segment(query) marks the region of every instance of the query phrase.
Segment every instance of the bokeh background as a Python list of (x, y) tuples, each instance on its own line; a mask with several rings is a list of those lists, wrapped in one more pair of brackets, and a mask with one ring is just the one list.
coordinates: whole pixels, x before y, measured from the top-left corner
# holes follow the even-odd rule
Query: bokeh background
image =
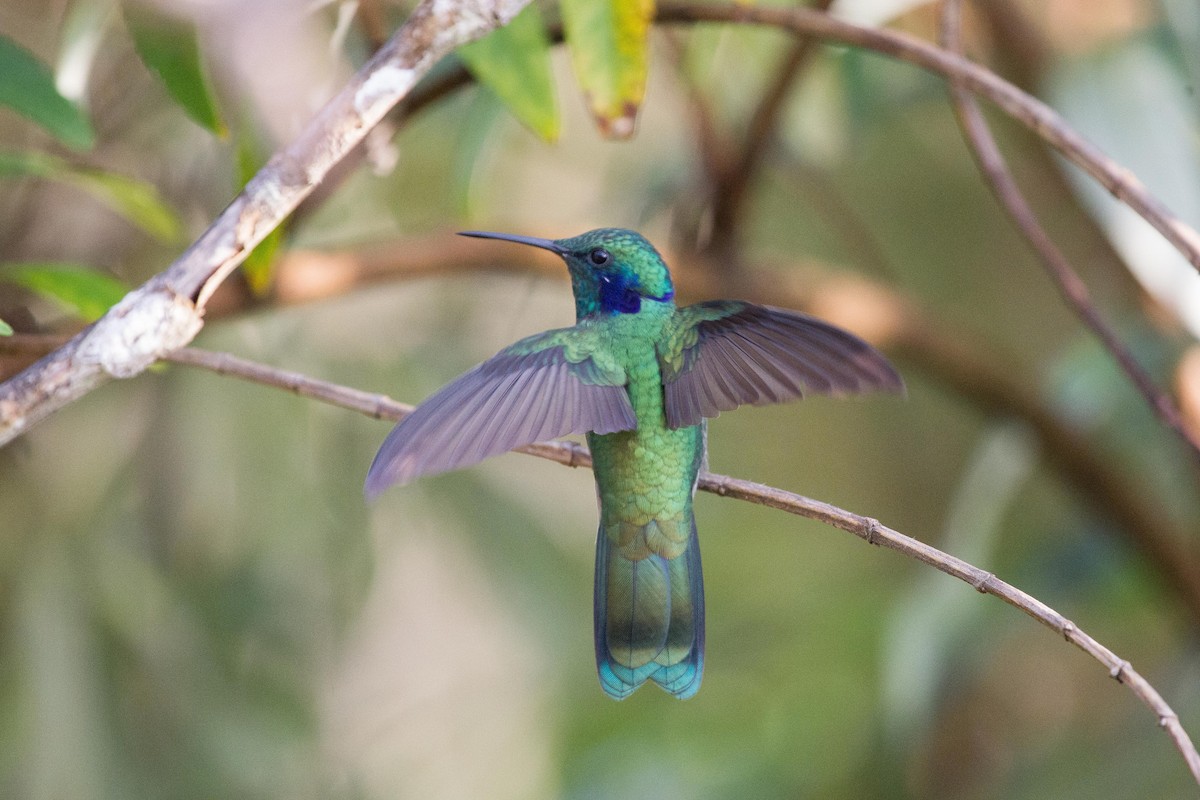
[[(702, 692), (683, 704), (650, 687), (617, 705), (602, 694), (592, 670), (591, 588), (596, 506), (590, 475), (517, 454), (389, 492), (368, 508), (360, 484), (389, 424), (201, 370), (167, 366), (91, 394), (0, 451), (0, 795), (17, 798), (735, 798), (1192, 798), (1196, 786), (1153, 716), (1095, 662), (1015, 610), (935, 571), (816, 523), (710, 495), (696, 500), (708, 594), (708, 656)], [(1082, 443), (1191, 560), (1200, 508), (1196, 465), (1072, 316), (979, 177), (939, 81), (910, 66), (846, 47), (821, 47), (794, 79), (730, 252), (716, 249), (705, 135), (735, 148), (791, 42), (776, 32), (709, 26), (654, 31), (646, 102), (630, 141), (603, 141), (589, 118), (565, 51), (552, 54), (562, 134), (550, 145), (520, 126), (491, 92), (469, 85), (410, 115), (294, 217), (260, 284), (237, 276), (218, 298), (197, 344), (413, 403), (517, 337), (573, 321), (568, 282), (535, 255), (498, 243), (464, 245), (452, 231), (475, 228), (557, 237), (608, 224), (641, 229), (677, 263), (692, 300), (746, 290), (775, 303), (807, 296), (814, 308), (880, 342), (906, 376), (908, 395), (738, 410), (710, 424), (711, 468), (817, 497), (869, 516), (994, 572), (1054, 607), (1136, 666), (1197, 733), (1200, 729), (1199, 617), (1103, 501), (1067, 475), (1028, 421), (962, 390), (926, 350), (889, 335), (886, 319), (900, 304), (936, 338), (1028, 396)], [(0, 147), (63, 159), (58, 176), (0, 173), (0, 315), (21, 334), (71, 332), (81, 323), (72, 309), (5, 277), (17, 265), (68, 262), (134, 286), (165, 267), (235, 194), (252, 165), (290, 138), (409, 10), (399, 2), (173, 0), (154, 7), (193, 23), (227, 132), (222, 138), (192, 121), (140, 59), (121, 8), (92, 0), (0, 0), (0, 30), (57, 72), (60, 90), (86, 110), (97, 134), (91, 151), (71, 152), (19, 116), (0, 109)], [(970, 54), (1049, 102), (1193, 225), (1200, 223), (1199, 14), (1187, 0), (970, 3), (966, 32)], [(996, 132), (1029, 199), (1125, 339), (1162, 384), (1194, 403), (1200, 380), (1188, 372), (1200, 305), (1195, 273), (1011, 122), (995, 115)], [(146, 183), (178, 226), (157, 229), (64, 175), (84, 167)], [(932, 37), (937, 15), (931, 4), (857, 0), (838, 6), (848, 18)], [(340, 263), (371, 262), (369, 279), (346, 278)], [(5, 375), (31, 357), (0, 346)], [(456, 270), (445, 252), (497, 269)]]

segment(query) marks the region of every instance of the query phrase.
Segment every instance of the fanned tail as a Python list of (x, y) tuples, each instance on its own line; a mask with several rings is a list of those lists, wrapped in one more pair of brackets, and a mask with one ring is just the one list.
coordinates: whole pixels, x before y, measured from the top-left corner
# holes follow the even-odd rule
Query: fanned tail
[(597, 543), (595, 595), (595, 641), (598, 673), (603, 690), (616, 700), (627, 697), (649, 678), (679, 699), (687, 699), (697, 693), (702, 679), (704, 642), (704, 599), (700, 554), (694, 519), (689, 511), (686, 520), (668, 521), (651, 520), (645, 527), (616, 522), (601, 526)]

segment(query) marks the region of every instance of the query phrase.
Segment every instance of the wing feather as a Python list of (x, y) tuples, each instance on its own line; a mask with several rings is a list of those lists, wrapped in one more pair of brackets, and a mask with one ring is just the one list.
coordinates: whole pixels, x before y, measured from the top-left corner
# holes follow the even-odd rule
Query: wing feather
[(673, 428), (687, 427), (743, 404), (759, 405), (789, 401), (810, 392), (839, 396), (878, 390), (903, 391), (903, 381), (885, 357), (864, 341), (835, 326), (797, 312), (740, 302), (718, 301), (681, 308), (658, 351), (663, 375), (667, 424)]
[(625, 386), (625, 372), (609, 363), (600, 363), (579, 344), (568, 339), (569, 329), (528, 338), (475, 367), (431, 396), (393, 429), (378, 452), (368, 474), (365, 489), (371, 497), (391, 485), (407, 483), (415, 478), (467, 466), (520, 446), (575, 433), (609, 433), (636, 428), (636, 419)]
[[(773, 340), (772, 336), (784, 337), (786, 333), (764, 328), (756, 339), (738, 331), (732, 331), (730, 336), (746, 343), (745, 349), (751, 351), (753, 363), (757, 364), (759, 370), (777, 375), (788, 387), (786, 397), (800, 396), (805, 386), (816, 393), (832, 393), (837, 381), (824, 359), (807, 352), (804, 359), (797, 359), (795, 350), (790, 350), (783, 343)], [(792, 368), (789, 376), (788, 364)]]

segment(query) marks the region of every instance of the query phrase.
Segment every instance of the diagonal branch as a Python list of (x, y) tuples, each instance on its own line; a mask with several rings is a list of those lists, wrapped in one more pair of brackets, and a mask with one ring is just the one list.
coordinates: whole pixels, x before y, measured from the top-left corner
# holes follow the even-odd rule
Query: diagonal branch
[[(879, 283), (860, 278), (837, 277), (820, 270), (789, 263), (787, 270), (753, 271), (741, 295), (750, 300), (773, 303), (814, 313), (852, 330), (916, 368), (955, 397), (984, 414), (1015, 418), (1029, 426), (1038, 438), (1047, 464), (1080, 499), (1112, 522), (1122, 537), (1141, 555), (1167, 591), (1181, 602), (1192, 625), (1200, 624), (1200, 566), (1191, 552), (1180, 544), (1184, 537), (1149, 491), (1080, 432), (1071, 427), (1025, 383), (1012, 377), (1015, 372), (1002, 359), (957, 329), (935, 322), (915, 301)], [(284, 305), (313, 302), (385, 282), (485, 270), (566, 278), (559, 259), (549, 254), (494, 253), (467, 240), (446, 236), (414, 237), (394, 243), (338, 252), (290, 251), (277, 266), (275, 302)], [(681, 297), (714, 296), (721, 293), (708, 272), (691, 260), (673, 257)], [(20, 334), (0, 339), (0, 356), (43, 353), (62, 343), (58, 336)], [(216, 297), (209, 311), (220, 316), (252, 307), (253, 299), (233, 292), (234, 283)]]
[(202, 327), (206, 305), (213, 292), (263, 238), (279, 224), (367, 134), (437, 61), (461, 44), (477, 39), (513, 18), (529, 0), (422, 0), (407, 21), (307, 126), (293, 143), (275, 155), (199, 238), (169, 268), (129, 294), (96, 323), (82, 331), (67, 344), (0, 386), (0, 446), (33, 424), (111, 379), (135, 376), (164, 355), (188, 344)]
[[(990, 188), (1036, 253), (1065, 301), (1099, 340), (1141, 394), (1151, 409), (1191, 450), (1192, 456), (1200, 460), (1200, 442), (1184, 423), (1179, 409), (1173, 399), (1156, 385), (1094, 305), (1086, 285), (1038, 221), (1008, 168), (978, 104), (957, 79), (949, 82), (950, 95), (960, 126), (983, 175)], [(962, 54), (960, 0), (945, 0), (942, 7), (939, 38), (946, 50)]]
[[(1056, 215), (1055, 226), (1070, 231), (1069, 236), (1086, 246), (1085, 255), (1078, 256), (1107, 271), (1131, 297), (1138, 296), (1143, 290), (1097, 220), (1081, 206), (1077, 192), (1070, 184), (1058, 158), (1042, 141), (1037, 146), (1024, 148), (1022, 155), (1027, 162), (1024, 172), (1025, 196), (1038, 201), (1046, 208), (1065, 208), (1069, 213)], [(1051, 46), (1042, 32), (1029, 21), (1026, 11), (1009, 0), (974, 0), (972, 7), (989, 40), (991, 57), (999, 63), (995, 70), (1025, 90), (1033, 92), (1041, 85), (1052, 61)]]
[[(697, 488), (720, 496), (738, 499), (818, 521), (858, 536), (869, 544), (886, 547), (921, 562), (970, 585), (979, 592), (999, 598), (1060, 635), (1100, 663), (1116, 681), (1127, 686), (1142, 703), (1153, 712), (1186, 763), (1194, 779), (1200, 784), (1200, 755), (1176, 714), (1153, 686), (1124, 660), (1046, 604), (986, 571), (888, 527), (875, 520), (826, 503), (769, 486), (704, 471)], [(376, 418), (400, 419), (412, 411), (412, 406), (396, 402), (384, 395), (367, 393), (221, 353), (185, 348), (167, 357), (170, 361), (197, 367), (283, 389)], [(591, 458), (584, 447), (572, 443), (550, 442), (519, 448), (523, 452), (574, 467), (591, 467)]]
[[(276, 155), (195, 243), (171, 267), (131, 293), (100, 320), (59, 349), (0, 386), (0, 446), (30, 426), (110, 379), (138, 374), (157, 358), (187, 344), (200, 329), (205, 305), (214, 290), (260, 240), (281, 221), (408, 91), (439, 57), (509, 20), (528, 0), (423, 0), (406, 23), (314, 120), (296, 142)], [(659, 23), (723, 22), (760, 24), (874, 50), (961, 82), (969, 90), (988, 99), (1043, 138), (1157, 228), (1193, 265), (1200, 269), (1200, 234), (1173, 215), (1130, 174), (1069, 128), (1055, 111), (981, 66), (907, 35), (849, 24), (810, 9), (697, 5), (668, 1), (657, 8)]]
[(1007, 114), (1028, 127), (1156, 228), (1193, 266), (1200, 270), (1200, 233), (1172, 213), (1144, 187), (1132, 173), (1115, 162), (1070, 127), (1056, 111), (984, 67), (906, 34), (858, 26), (806, 8), (784, 8), (742, 5), (704, 5), (667, 0), (658, 5), (657, 20), (664, 23), (694, 23), (709, 22), (758, 24), (876, 51), (892, 58), (913, 64), (948, 79), (958, 80), (970, 91), (991, 101)]

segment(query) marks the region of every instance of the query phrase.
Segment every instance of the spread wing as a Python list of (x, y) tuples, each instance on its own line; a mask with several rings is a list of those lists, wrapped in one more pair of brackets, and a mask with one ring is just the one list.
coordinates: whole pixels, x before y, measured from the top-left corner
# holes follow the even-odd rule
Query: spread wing
[(392, 484), (403, 484), (419, 477), (467, 466), (517, 447), (574, 433), (608, 433), (636, 428), (636, 418), (625, 387), (627, 374), (620, 365), (604, 357), (586, 328), (580, 326), (534, 335), (511, 346), (443, 387), (397, 424), (381, 446), (368, 473), (364, 492), (371, 498)]
[(874, 390), (903, 391), (903, 381), (884, 356), (864, 341), (841, 329), (798, 312), (736, 301), (714, 301), (679, 309), (658, 351), (664, 386), (666, 420), (671, 429), (689, 426), (744, 404), (764, 405), (799, 398), (806, 392), (834, 395), (855, 394)]

